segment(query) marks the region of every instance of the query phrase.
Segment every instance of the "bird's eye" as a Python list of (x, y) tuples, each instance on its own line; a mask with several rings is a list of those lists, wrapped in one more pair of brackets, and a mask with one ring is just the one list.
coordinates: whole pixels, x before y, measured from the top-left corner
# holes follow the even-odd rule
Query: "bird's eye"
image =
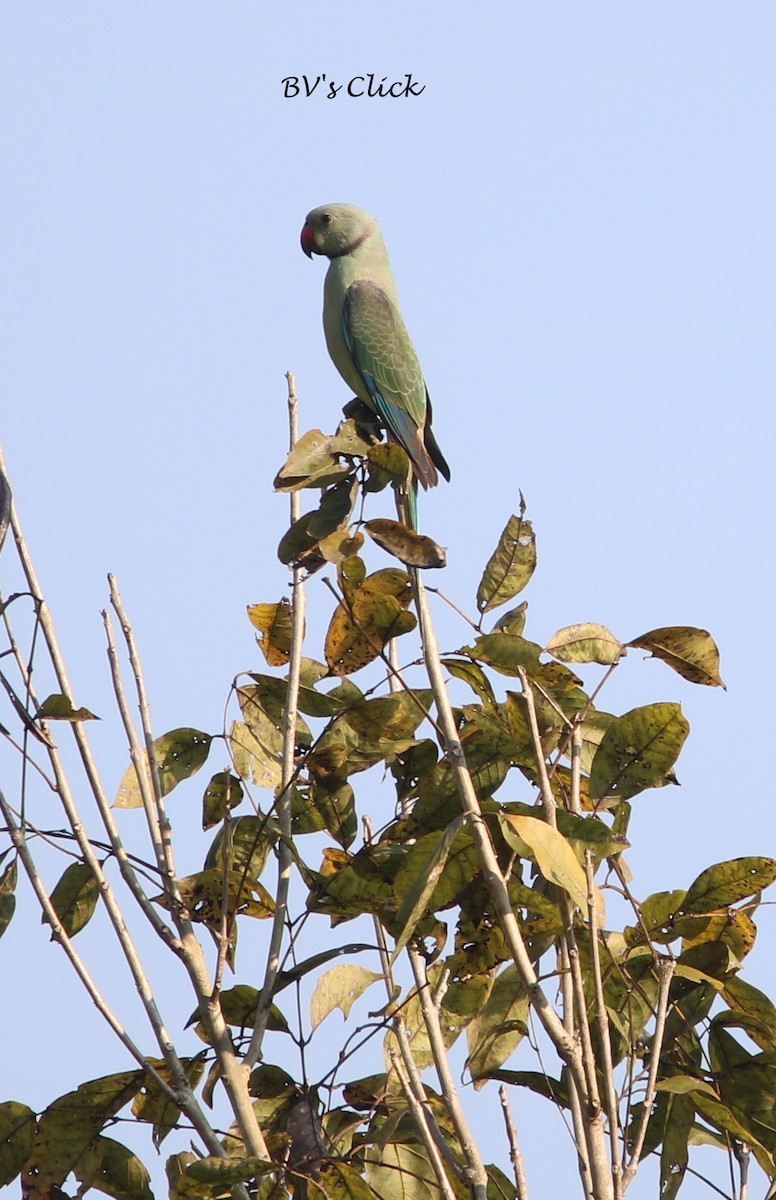
[(327, 225), (331, 223), (332, 219), (331, 214), (326, 213), (322, 215), (321, 220), (322, 224)]

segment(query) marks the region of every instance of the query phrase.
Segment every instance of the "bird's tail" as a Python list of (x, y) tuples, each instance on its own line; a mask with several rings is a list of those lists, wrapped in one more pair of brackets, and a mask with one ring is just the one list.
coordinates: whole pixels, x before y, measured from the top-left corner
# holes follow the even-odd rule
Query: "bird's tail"
[(406, 503), (408, 522), (409, 528), (418, 533), (418, 482), (414, 475), (413, 475), (408, 488), (406, 499)]
[(408, 527), (414, 532), (418, 533), (418, 483), (414, 475), (405, 487), (395, 487), (395, 499), (399, 521)]

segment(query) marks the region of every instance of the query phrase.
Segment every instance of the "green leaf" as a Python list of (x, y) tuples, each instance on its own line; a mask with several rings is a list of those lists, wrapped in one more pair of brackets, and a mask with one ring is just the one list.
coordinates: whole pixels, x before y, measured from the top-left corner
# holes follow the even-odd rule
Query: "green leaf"
[(518, 1193), (514, 1182), (496, 1165), (488, 1164), (486, 1168), (488, 1179), (486, 1195), (486, 1200), (518, 1200)]
[(374, 982), (384, 979), (383, 974), (355, 964), (346, 963), (336, 965), (319, 977), (311, 999), (311, 1026), (314, 1031), (335, 1008), (339, 1008), (346, 1020), (349, 1015), (353, 1004)]
[(331, 948), (309, 957), (280, 972), (277, 979), (273, 994), (277, 993), (286, 987), (302, 978), (320, 966), (336, 957), (355, 954), (375, 949), (372, 944), (356, 943), (349, 943), (338, 947)]
[(398, 521), (386, 519), (374, 519), (366, 522), (364, 528), (375, 543), (408, 566), (419, 568), (443, 568), (446, 564), (446, 552), (432, 538), (417, 533)]
[[(239, 984), (221, 992), (219, 997), (223, 1017), (227, 1024), (241, 1029), (252, 1028), (255, 1022), (260, 996), (259, 990), (249, 985)], [(289, 1032), (287, 1022), (278, 1008), (274, 1004), (270, 1006), (267, 1028), (276, 1032)], [(196, 1031), (203, 1040), (208, 1041), (207, 1031), (200, 1019), (199, 1009), (195, 1009), (189, 1019), (186, 1026), (196, 1025)]]
[(472, 658), (485, 663), (501, 673), (510, 676), (517, 676), (521, 667), (527, 669), (538, 666), (542, 647), (518, 635), (497, 631), (477, 638), (472, 647), (464, 647), (461, 652), (470, 654)]
[(358, 490), (357, 480), (349, 476), (329, 488), (323, 493), (319, 507), (313, 514), (308, 526), (308, 533), (318, 541), (329, 536), (337, 530), (346, 526), (352, 513)]
[(682, 906), (683, 913), (707, 913), (723, 907), (729, 907), (760, 892), (776, 880), (776, 859), (755, 856), (734, 859), (719, 863), (704, 870), (695, 880), (689, 888)]
[(209, 1156), (197, 1160), (184, 1168), (176, 1182), (173, 1195), (175, 1200), (213, 1200), (228, 1195), (234, 1185), (246, 1182), (271, 1170), (272, 1164), (256, 1157), (225, 1157)]
[(547, 652), (564, 662), (588, 663), (592, 662), (604, 665), (610, 665), (618, 661), (625, 653), (625, 649), (620, 641), (604, 626), (596, 623), (587, 623), (570, 625), (557, 631), (550, 640), (546, 648)]
[(695, 1092), (701, 1092), (713, 1098), (717, 1095), (712, 1086), (704, 1080), (692, 1076), (682, 1075), (676, 1075), (659, 1081), (655, 1084), (657, 1092), (664, 1092), (676, 1095), (682, 1095)]
[(720, 658), (718, 648), (708, 631), (692, 627), (678, 626), (674, 627), (662, 627), (648, 632), (629, 642), (627, 646), (643, 649), (665, 662), (684, 678), (694, 683), (725, 688), (719, 673)]
[(761, 1049), (776, 1049), (776, 1007), (766, 995), (751, 984), (736, 975), (726, 980), (723, 989), (723, 997), (730, 1007), (740, 1013), (749, 1020), (756, 1023), (749, 1031), (752, 1038)]
[[(453, 852), (464, 853), (468, 867), (464, 872), (464, 882), (470, 881), (472, 868), (476, 869), (476, 860), (470, 834), (465, 827), (465, 817), (459, 816), (448, 825), (441, 835), (432, 833), (420, 838), (413, 844), (403, 862), (396, 879), (397, 898), (402, 897), (396, 916), (396, 925), (401, 929), (390, 960), (394, 962), (411, 939), (419, 921), (427, 912), (450, 902), (450, 896), (436, 897), (437, 887)], [(460, 889), (461, 879), (460, 875), (453, 883), (454, 895)], [(431, 906), (432, 897), (436, 903)]]
[(689, 1159), (688, 1143), (695, 1116), (695, 1106), (690, 1096), (674, 1094), (669, 1100), (666, 1126), (660, 1161), (660, 1200), (674, 1200), (684, 1179)]
[[(177, 1124), (181, 1109), (160, 1087), (156, 1080), (148, 1076), (142, 1091), (133, 1100), (132, 1109), (133, 1117), (153, 1125), (153, 1142), (157, 1151), (164, 1140)], [(185, 1076), (192, 1088), (198, 1084), (204, 1071), (204, 1054), (180, 1059)], [(154, 1067), (161, 1078), (172, 1085), (174, 1081), (170, 1070), (163, 1059), (149, 1059), (150, 1064)]]
[[(318, 541), (309, 530), (316, 513), (312, 511), (304, 514), (292, 523), (281, 538), (277, 550), (277, 557), (282, 564), (296, 566), (308, 566), (311, 558), (315, 559), (318, 545)], [(283, 659), (278, 663), (272, 665), (281, 665), (287, 659)], [(249, 608), (249, 618), (252, 613)], [(318, 565), (323, 565), (319, 560)], [(265, 606), (253, 606), (259, 608)]]
[(598, 801), (608, 797), (627, 799), (648, 788), (661, 787), (674, 780), (672, 770), (691, 727), (675, 703), (657, 703), (633, 709), (620, 717), (613, 719), (606, 730), (592, 763), (590, 779), (590, 796)]
[(82, 707), (75, 709), (69, 697), (61, 694), (52, 694), (42, 702), (35, 715), (35, 720), (61, 720), (76, 723), (88, 720), (100, 720), (87, 709)]
[(477, 1081), (484, 1081), (509, 1058), (528, 1031), (529, 1004), (527, 991), (514, 966), (510, 965), (500, 972), (481, 1011), (467, 1026), (466, 1034), (469, 1053), (466, 1064), (476, 1087)]
[(558, 1080), (543, 1072), (525, 1071), (516, 1071), (505, 1069), (499, 1069), (491, 1073), (491, 1078), (515, 1086), (525, 1087), (533, 1092), (546, 1098), (556, 1105), (568, 1108), (570, 1104), (567, 1085), (564, 1078)]
[(276, 840), (275, 830), (271, 822), (264, 816), (245, 815), (237, 818), (231, 824), (227, 834), (222, 828), (218, 831), (207, 854), (204, 865), (206, 869), (215, 868), (222, 869), (224, 864), (224, 845), (226, 840), (228, 863), (231, 869), (244, 873), (249, 880), (256, 881), (261, 875), (270, 851)]
[(495, 622), (493, 627), (493, 631), (499, 631), (517, 636), (523, 635), (527, 617), (527, 611), (528, 605), (527, 601), (523, 601), (514, 608), (501, 615)]
[(322, 1164), (316, 1183), (308, 1182), (310, 1200), (317, 1200), (318, 1196), (323, 1196), (327, 1200), (383, 1200), (382, 1196), (371, 1188), (360, 1174), (348, 1164), (331, 1160)]
[(239, 805), (245, 796), (240, 780), (229, 771), (222, 771), (214, 775), (207, 786), (203, 798), (203, 805), (202, 828), (206, 830), (221, 822), (228, 812)]
[[(68, 936), (73, 937), (88, 923), (94, 913), (99, 897), (99, 885), (90, 867), (84, 862), (76, 862), (68, 866), (51, 893), (51, 902)], [(47, 919), (44, 914), (41, 919), (44, 924)]]
[(14, 857), (0, 876), (0, 938), (6, 930), (15, 912), (16, 898), (14, 894), (18, 876), (17, 861)]
[(521, 513), (510, 517), (501, 535), (495, 551), (486, 566), (477, 590), (477, 608), (483, 614), (509, 601), (526, 586), (536, 567), (536, 548), (535, 537), (531, 522), (523, 516), (525, 506), (521, 506)]
[(316, 429), (308, 431), (297, 441), (275, 479), (274, 484), (277, 491), (292, 491), (308, 487), (323, 487), (337, 481), (352, 470), (351, 462), (341, 463), (340, 454), (351, 457), (366, 456), (370, 445), (358, 437), (351, 422), (350, 427), (347, 433), (340, 436), (329, 436)]
[(33, 1148), (24, 1165), (23, 1181), (29, 1191), (40, 1197), (53, 1194), (53, 1189), (63, 1185), (68, 1175), (83, 1154), (117, 1113), (145, 1086), (148, 1076), (143, 1069), (106, 1076), (89, 1082), (55, 1100), (40, 1117)]
[(116, 1200), (153, 1200), (149, 1173), (137, 1156), (124, 1146), (111, 1138), (100, 1136), (85, 1152), (78, 1161), (73, 1170), (81, 1185), (87, 1188), (95, 1188)]
[(383, 1145), (367, 1147), (365, 1154), (365, 1177), (374, 1194), (382, 1200), (439, 1200), (440, 1194), (438, 1183), (424, 1147), (419, 1143), (389, 1141)]
[[(176, 880), (177, 886), (182, 902), (186, 907), (192, 920), (204, 922), (214, 927), (220, 926), (224, 910), (228, 917), (245, 916), (261, 919), (272, 917), (274, 913), (274, 901), (265, 888), (258, 882), (249, 880), (243, 870), (228, 871), (225, 882), (223, 868), (219, 867), (201, 871)], [(163, 907), (170, 908), (169, 899), (165, 894), (151, 898)], [(226, 897), (223, 891), (226, 882)]]
[(441, 660), (443, 666), (455, 677), (467, 683), (480, 698), (486, 706), (495, 706), (496, 702), (492, 686), (486, 674), (478, 664), (467, 658), (458, 658), (446, 657)]
[(412, 737), (418, 727), (426, 718), (434, 696), (430, 689), (421, 689), (410, 693), (405, 691), (393, 693), (389, 696), (358, 700), (348, 708), (346, 716), (347, 724), (356, 731), (360, 739), (368, 742), (393, 741)]
[(32, 1152), (36, 1129), (36, 1115), (27, 1105), (14, 1101), (0, 1102), (0, 1186), (7, 1185), (14, 1181)]
[[(188, 727), (171, 730), (153, 741), (154, 754), (158, 768), (162, 794), (168, 795), (177, 784), (195, 774), (204, 764), (208, 756), (213, 735)], [(116, 808), (136, 808), (142, 806), (142, 797), (135, 767), (132, 763), (123, 776), (114, 803)], [(150, 769), (145, 751), (143, 751), (143, 764), (150, 787)]]

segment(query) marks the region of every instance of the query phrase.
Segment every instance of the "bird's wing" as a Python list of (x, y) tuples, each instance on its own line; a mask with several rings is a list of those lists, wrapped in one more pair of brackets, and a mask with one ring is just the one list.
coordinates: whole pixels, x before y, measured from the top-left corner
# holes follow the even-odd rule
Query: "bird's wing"
[(376, 409), (392, 434), (411, 456), (422, 482), (427, 486), (436, 482), (436, 472), (423, 443), (423, 432), (426, 421), (426, 390), (419, 361), (400, 315), (392, 301), (378, 285), (370, 281), (362, 280), (351, 285), (346, 292), (343, 308), (343, 332), (346, 345)]

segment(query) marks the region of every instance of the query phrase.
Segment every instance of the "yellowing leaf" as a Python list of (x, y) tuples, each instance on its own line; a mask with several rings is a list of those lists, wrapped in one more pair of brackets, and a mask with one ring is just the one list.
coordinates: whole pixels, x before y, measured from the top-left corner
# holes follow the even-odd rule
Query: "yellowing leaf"
[(278, 754), (269, 749), (255, 735), (246, 723), (235, 721), (232, 725), (229, 736), (230, 748), (236, 771), (244, 779), (251, 779), (258, 787), (275, 789), (282, 781), (282, 765)]
[[(588, 893), (586, 874), (567, 839), (558, 831), (541, 819), (528, 816), (500, 813), (499, 819), (504, 835), (512, 846), (520, 846), (515, 841), (515, 834), (527, 845), (544, 878), (564, 889), (581, 912), (587, 912)], [(599, 925), (605, 920), (603, 896), (596, 887), (595, 892), (595, 904)]]
[(620, 641), (604, 626), (593, 622), (569, 625), (557, 631), (550, 640), (546, 648), (548, 652), (562, 661), (584, 663), (591, 662), (607, 665), (613, 664), (625, 653), (625, 649)]
[(259, 633), (257, 642), (269, 666), (281, 666), (288, 662), (291, 636), (291, 609), (287, 600), (283, 599), (277, 604), (265, 603), (248, 606), (247, 611), (249, 619)]
[(477, 593), (477, 606), (481, 614), (509, 601), (526, 586), (536, 568), (536, 550), (535, 537), (531, 522), (524, 518), (522, 505), (521, 513), (510, 517), (502, 533), (495, 551), (486, 565)]
[(631, 647), (643, 649), (665, 662), (684, 678), (694, 683), (725, 688), (719, 673), (719, 651), (710, 634), (705, 630), (692, 627), (678, 626), (659, 628), (646, 633), (628, 643)]
[(325, 560), (337, 565), (347, 558), (357, 555), (364, 543), (364, 536), (359, 531), (351, 535), (347, 527), (336, 530), (326, 537), (322, 538), (318, 544), (318, 550)]
[[(340, 603), (334, 613), (326, 635), (324, 654), (330, 670), (340, 676), (350, 674), (375, 659), (389, 640), (413, 629), (417, 623), (414, 615), (406, 611), (406, 605), (412, 597), (407, 573), (391, 568), (368, 576), (360, 586), (353, 586), (346, 595), (347, 603)], [(360, 559), (348, 559), (342, 566), (343, 571), (347, 563), (358, 564)]]
[(384, 978), (382, 974), (354, 964), (338, 964), (319, 977), (311, 1001), (311, 1022), (313, 1030), (336, 1008), (340, 1009), (344, 1018), (348, 1017), (353, 1004), (371, 984)]
[(407, 480), (409, 463), (407, 454), (397, 443), (383, 443), (370, 446), (367, 456), (370, 469), (370, 486), (365, 490), (374, 491), (380, 490), (389, 482), (401, 484)]
[(366, 522), (364, 527), (373, 541), (406, 565), (418, 568), (440, 568), (446, 565), (446, 551), (429, 537), (416, 533), (405, 525), (397, 521), (385, 519), (374, 519)]
[(308, 431), (298, 440), (288, 456), (286, 462), (275, 478), (274, 485), (277, 490), (292, 491), (307, 487), (323, 487), (336, 482), (351, 471), (352, 464), (340, 462), (340, 454), (365, 455), (369, 448), (368, 443), (364, 442), (354, 434), (352, 438), (331, 437), (316, 429)]

